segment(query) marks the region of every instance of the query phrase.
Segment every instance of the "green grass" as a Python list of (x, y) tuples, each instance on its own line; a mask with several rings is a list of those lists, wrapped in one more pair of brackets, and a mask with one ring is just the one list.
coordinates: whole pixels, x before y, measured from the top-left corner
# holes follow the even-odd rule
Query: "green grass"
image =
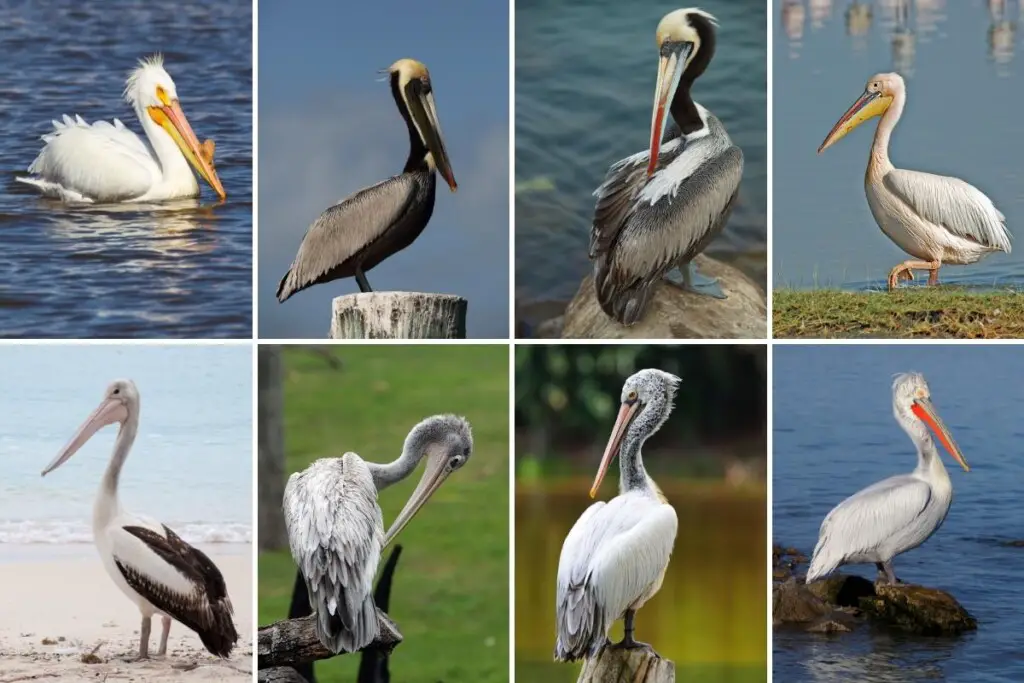
[[(398, 456), (410, 427), (428, 415), (449, 412), (465, 415), (474, 429), (474, 450), (470, 461), (450, 478), (396, 540), (404, 548), (394, 578), (389, 612), (406, 639), (395, 650), (389, 663), (393, 680), (411, 683), (445, 681), (503, 682), (508, 680), (509, 616), (508, 384), (509, 352), (506, 346), (343, 346), (334, 351), (345, 365), (339, 372), (328, 369), (322, 359), (299, 350), (284, 353), (285, 445), (289, 472), (304, 468), (313, 460), (353, 451), (372, 461), (390, 461)], [(296, 569), (287, 550), (259, 555), (259, 624), (264, 625), (286, 617)], [(351, 683), (356, 677), (360, 657), (348, 654), (316, 664), (318, 681)], [(383, 492), (380, 500), (386, 527), (401, 508), (420, 476), (420, 470), (406, 481)]]
[(979, 291), (950, 286), (941, 286), (933, 288), (917, 287), (904, 288), (891, 292), (853, 292), (830, 289), (803, 290), (777, 289), (773, 292), (773, 337), (781, 338), (1024, 338), (1024, 295), (1015, 290)]

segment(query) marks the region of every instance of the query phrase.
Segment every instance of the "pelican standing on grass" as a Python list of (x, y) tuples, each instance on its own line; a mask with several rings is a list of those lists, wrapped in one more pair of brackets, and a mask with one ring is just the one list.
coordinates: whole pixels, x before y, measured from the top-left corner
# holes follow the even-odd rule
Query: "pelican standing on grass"
[(298, 292), (314, 285), (342, 278), (355, 277), (361, 292), (372, 291), (365, 274), (385, 259), (409, 246), (426, 227), (434, 209), (436, 180), (435, 171), (440, 173), (454, 193), (457, 187), (438, 121), (430, 76), (424, 64), (411, 59), (399, 59), (388, 70), (392, 95), (408, 129), (410, 151), (402, 174), (357, 192), (324, 211), (306, 232), (292, 265), (279, 283), (277, 297), (281, 303)]
[(822, 523), (806, 579), (808, 583), (823, 577), (844, 564), (875, 563), (881, 580), (894, 585), (897, 581), (892, 565), (893, 557), (923, 544), (943, 523), (952, 502), (952, 484), (928, 429), (933, 430), (937, 438), (965, 471), (970, 471), (965, 458), (931, 402), (928, 384), (920, 373), (899, 374), (893, 382), (893, 410), (896, 420), (918, 448), (918, 464), (913, 473), (891, 477), (866, 488), (843, 501), (828, 514)]
[(894, 267), (888, 277), (888, 289), (895, 289), (901, 279), (912, 280), (914, 268), (929, 270), (928, 285), (938, 285), (938, 270), (943, 264), (970, 265), (996, 251), (1011, 253), (1011, 237), (1005, 225), (1005, 217), (985, 194), (973, 186), (957, 178), (895, 168), (889, 159), (888, 148), (891, 135), (904, 109), (906, 94), (904, 79), (898, 73), (880, 73), (870, 78), (863, 93), (838, 121), (818, 149), (819, 154), (858, 126), (876, 116), (881, 117), (875, 132), (865, 179), (866, 196), (873, 217), (883, 232), (904, 251), (914, 257)]
[(209, 184), (222, 200), (227, 196), (212, 163), (212, 153), (205, 153), (182, 110), (174, 81), (164, 68), (162, 56), (156, 55), (141, 61), (127, 79), (124, 96), (133, 109), (147, 137), (145, 142), (118, 120), (87, 123), (79, 116), (72, 118), (65, 115), (62, 122), (53, 120), (54, 131), (42, 137), (46, 144), (28, 169), (33, 176), (16, 178), (21, 182), (34, 186), (45, 196), (71, 203), (109, 203), (155, 201), (199, 196), (200, 190), (192, 169)]
[(118, 484), (121, 471), (138, 431), (140, 407), (140, 398), (135, 384), (129, 380), (118, 380), (109, 386), (103, 400), (59, 454), (42, 472), (44, 476), (61, 466), (100, 429), (111, 424), (119, 424), (113, 455), (102, 480), (100, 491), (94, 506), (93, 521), (94, 538), (105, 568), (115, 583), (138, 607), (142, 615), (140, 634), (139, 659), (147, 658), (152, 615), (160, 615), (162, 622), (162, 632), (158, 654), (165, 656), (171, 620), (176, 620), (197, 633), (207, 650), (220, 657), (228, 657), (239, 637), (232, 619), (233, 610), (221, 572), (203, 552), (186, 543), (165, 525), (121, 510), (118, 498)]
[[(711, 62), (716, 46), (716, 19), (700, 9), (680, 9), (666, 15), (657, 26), (656, 39), (660, 57), (652, 119), (649, 149), (612, 164), (602, 185), (593, 194), (598, 198), (591, 230), (590, 257), (593, 262), (596, 294), (604, 313), (622, 324), (631, 325), (641, 319), (654, 290), (674, 267), (679, 269), (682, 278), (676, 282), (687, 290), (720, 298), (726, 297), (715, 280), (700, 275), (691, 262), (723, 230), (736, 198), (743, 170), (743, 156), (718, 119), (691, 98), (690, 88)], [(667, 107), (676, 125), (663, 137)]]
[(622, 389), (620, 409), (590, 494), (591, 498), (595, 496), (613, 458), (618, 454), (620, 466), (619, 495), (608, 502), (598, 502), (587, 508), (564, 540), (559, 562), (556, 593), (556, 619), (557, 637), (554, 655), (556, 660), (572, 661), (592, 656), (608, 642), (607, 635), (614, 621), (624, 617), (625, 639), (611, 647), (626, 648), (647, 647), (634, 639), (634, 614), (660, 589), (669, 561), (677, 530), (677, 514), (644, 468), (640, 450), (642, 445), (668, 419), (679, 378), (657, 369), (645, 369), (628, 378)]
[[(407, 436), (400, 457), (389, 464), (370, 463), (351, 451), (338, 458), (319, 459), (303, 471), (291, 475), (284, 491), (283, 507), (292, 555), (307, 584), (310, 606), (316, 615), (315, 630), (320, 642), (333, 653), (359, 651), (374, 641), (378, 633), (378, 623), (372, 595), (372, 585), (382, 551), (417, 513), (450, 474), (464, 465), (473, 451), (470, 424), (463, 418), (451, 415), (430, 417), (416, 425)], [(421, 480), (385, 536), (382, 513), (377, 501), (378, 492), (406, 478), (425, 456), (427, 462)]]

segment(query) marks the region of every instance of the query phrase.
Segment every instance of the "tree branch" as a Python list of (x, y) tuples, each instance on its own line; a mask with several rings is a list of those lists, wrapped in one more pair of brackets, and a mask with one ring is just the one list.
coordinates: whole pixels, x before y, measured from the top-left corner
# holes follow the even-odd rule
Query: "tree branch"
[[(274, 667), (289, 666), (299, 663), (326, 659), (336, 656), (319, 642), (314, 629), (315, 615), (305, 617), (279, 621), (259, 629), (257, 651), (258, 657), (257, 668), (261, 670)], [(385, 653), (390, 653), (403, 639), (397, 627), (387, 614), (377, 609), (379, 632), (377, 638), (367, 647), (381, 650)]]

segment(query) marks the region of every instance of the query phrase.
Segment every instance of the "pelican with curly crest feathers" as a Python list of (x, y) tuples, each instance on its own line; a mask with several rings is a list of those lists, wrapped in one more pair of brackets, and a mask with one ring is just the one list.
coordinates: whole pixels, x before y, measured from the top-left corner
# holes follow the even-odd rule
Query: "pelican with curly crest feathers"
[(279, 283), (277, 297), (280, 303), (308, 287), (342, 278), (354, 277), (361, 292), (372, 292), (366, 273), (382, 261), (409, 246), (424, 230), (432, 215), (435, 200), (436, 172), (440, 173), (453, 193), (457, 187), (438, 121), (430, 76), (425, 65), (413, 59), (399, 59), (387, 69), (393, 98), (406, 125), (410, 143), (410, 150), (403, 173), (355, 193), (324, 211), (308, 229), (291, 266)]
[(619, 495), (607, 502), (595, 502), (582, 514), (565, 539), (559, 561), (556, 592), (556, 619), (557, 637), (554, 655), (558, 661), (573, 661), (594, 655), (608, 642), (607, 635), (614, 622), (624, 617), (625, 639), (611, 647), (628, 648), (648, 647), (633, 638), (635, 613), (660, 590), (677, 532), (677, 514), (642, 465), (641, 445), (663, 425), (670, 413), (679, 378), (657, 369), (645, 369), (627, 378), (622, 389), (620, 409), (590, 493), (591, 499), (596, 495), (613, 458), (618, 455), (620, 467)]
[[(656, 30), (659, 64), (652, 118), (649, 149), (620, 160), (610, 167), (602, 185), (594, 192), (597, 200), (591, 233), (590, 257), (594, 264), (594, 283), (598, 300), (606, 315), (627, 326), (642, 319), (652, 293), (673, 269), (678, 268), (682, 278), (674, 281), (687, 290), (723, 299), (725, 295), (714, 279), (702, 276), (690, 262), (722, 232), (737, 196), (743, 168), (743, 152), (733, 144), (721, 121), (691, 98), (691, 86), (709, 65), (716, 49), (716, 19), (705, 11), (694, 8), (676, 10), (664, 16)], [(676, 124), (665, 132), (666, 109)]]
[(865, 190), (871, 213), (882, 231), (905, 252), (914, 257), (894, 267), (888, 277), (888, 289), (893, 290), (902, 279), (913, 280), (913, 269), (929, 270), (928, 285), (938, 285), (938, 269), (944, 264), (969, 265), (994, 252), (1011, 253), (1011, 236), (1007, 229), (1004, 216), (983, 192), (959, 178), (895, 168), (889, 159), (888, 148), (891, 135), (902, 114), (906, 100), (905, 82), (898, 73), (879, 73), (869, 80), (863, 93), (838, 121), (818, 149), (819, 154), (858, 126), (874, 117), (881, 117), (876, 129), (865, 177)]
[(93, 513), (94, 539), (105, 568), (116, 585), (140, 610), (142, 617), (140, 636), (139, 659), (147, 659), (152, 616), (159, 615), (162, 621), (162, 632), (158, 655), (165, 655), (172, 618), (196, 632), (208, 651), (220, 657), (228, 657), (239, 638), (232, 619), (233, 609), (222, 574), (206, 554), (185, 542), (167, 526), (147, 518), (131, 514), (122, 509), (118, 497), (118, 485), (121, 471), (138, 431), (140, 410), (140, 396), (135, 384), (129, 380), (117, 380), (108, 387), (103, 400), (56, 457), (42, 472), (44, 476), (61, 466), (104, 426), (118, 423), (119, 427), (111, 460), (103, 477)]
[(117, 119), (89, 124), (79, 116), (72, 118), (65, 115), (62, 122), (53, 120), (54, 131), (42, 137), (46, 144), (28, 169), (32, 176), (16, 178), (21, 182), (34, 186), (45, 196), (71, 203), (113, 203), (157, 201), (200, 196), (200, 189), (192, 169), (223, 199), (227, 196), (212, 163), (212, 155), (204, 152), (181, 107), (175, 84), (164, 67), (161, 54), (140, 61), (127, 80), (123, 97), (132, 107), (147, 137), (145, 142)]
[(961, 451), (931, 402), (929, 385), (920, 373), (907, 373), (896, 376), (893, 385), (893, 413), (897, 421), (917, 447), (917, 466), (913, 472), (888, 478), (864, 489), (846, 499), (829, 512), (822, 523), (806, 579), (808, 583), (823, 577), (844, 564), (875, 563), (879, 573), (879, 580), (894, 584), (898, 582), (892, 566), (892, 558), (924, 543), (943, 523), (952, 502), (952, 484), (928, 428), (966, 472), (969, 467)]
[[(315, 630), (319, 641), (333, 653), (359, 651), (374, 641), (378, 634), (378, 624), (372, 593), (372, 584), (382, 552), (417, 513), (452, 472), (462, 467), (471, 455), (473, 442), (469, 423), (463, 418), (452, 415), (440, 415), (423, 420), (409, 432), (399, 458), (388, 464), (369, 463), (351, 451), (341, 457), (320, 459), (302, 471), (291, 475), (284, 491), (283, 508), (292, 555), (307, 584), (310, 605), (316, 617)], [(377, 500), (379, 491), (408, 477), (425, 457), (426, 465), (419, 484), (385, 535), (382, 513)]]

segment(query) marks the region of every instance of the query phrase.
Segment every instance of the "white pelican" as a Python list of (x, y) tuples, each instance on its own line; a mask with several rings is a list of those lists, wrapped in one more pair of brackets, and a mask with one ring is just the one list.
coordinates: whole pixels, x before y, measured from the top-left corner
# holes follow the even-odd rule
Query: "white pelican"
[[(473, 451), (470, 424), (463, 418), (451, 415), (438, 415), (420, 422), (408, 434), (399, 458), (388, 464), (370, 463), (351, 451), (338, 458), (319, 459), (301, 472), (292, 474), (285, 488), (283, 506), (292, 555), (306, 581), (311, 609), (317, 616), (315, 629), (320, 642), (331, 652), (356, 652), (373, 642), (379, 632), (372, 594), (372, 584), (382, 551), (398, 534), (454, 470), (464, 465)], [(427, 461), (421, 480), (385, 536), (382, 514), (376, 498), (379, 491), (407, 477), (425, 456)]]
[(207, 650), (220, 657), (228, 657), (239, 637), (232, 620), (233, 609), (221, 572), (202, 551), (189, 545), (163, 524), (122, 510), (117, 493), (120, 473), (138, 431), (140, 407), (140, 398), (135, 384), (129, 380), (117, 380), (107, 388), (104, 399), (57, 456), (42, 472), (43, 477), (62, 465), (104, 426), (117, 423), (119, 427), (112, 457), (103, 478), (93, 513), (94, 538), (105, 568), (114, 582), (138, 607), (142, 615), (139, 659), (147, 658), (152, 615), (159, 615), (162, 620), (162, 632), (158, 655), (165, 655), (172, 618), (197, 633)]
[(824, 518), (806, 579), (808, 583), (825, 576), (843, 564), (875, 563), (881, 580), (898, 583), (891, 562), (894, 556), (917, 547), (926, 541), (943, 523), (952, 501), (952, 484), (928, 430), (929, 426), (946, 449), (967, 472), (969, 467), (962, 453), (932, 404), (928, 384), (920, 373), (899, 374), (893, 382), (893, 411), (897, 421), (917, 446), (919, 463), (913, 473), (891, 477), (866, 488), (841, 502)]
[(574, 661), (594, 654), (607, 643), (607, 635), (614, 621), (624, 617), (624, 640), (612, 647), (630, 648), (647, 647), (633, 639), (635, 613), (660, 589), (669, 561), (677, 530), (677, 514), (644, 468), (640, 451), (642, 444), (668, 419), (679, 378), (657, 369), (645, 369), (628, 378), (622, 389), (620, 409), (590, 494), (595, 496), (613, 458), (618, 454), (620, 465), (620, 494), (608, 502), (596, 502), (582, 514), (564, 541), (559, 562), (556, 593), (556, 634), (555, 659), (562, 661)]
[[(726, 297), (714, 279), (701, 276), (690, 262), (722, 232), (736, 198), (743, 170), (743, 156), (718, 119), (691, 98), (690, 88), (711, 62), (716, 47), (715, 18), (696, 8), (676, 10), (664, 16), (657, 27), (656, 40), (660, 56), (652, 119), (649, 149), (612, 164), (602, 184), (594, 193), (597, 199), (591, 233), (590, 257), (594, 264), (594, 283), (599, 302), (606, 315), (627, 326), (641, 320), (651, 295), (671, 270), (678, 269), (681, 277), (677, 282), (685, 289), (718, 298)], [(676, 125), (664, 133), (667, 106)]]
[(980, 190), (957, 178), (895, 168), (889, 159), (888, 150), (889, 139), (903, 111), (906, 95), (904, 79), (895, 72), (874, 75), (868, 82), (864, 92), (839, 120), (818, 149), (819, 154), (861, 124), (874, 117), (881, 116), (875, 134), (865, 178), (865, 189), (870, 210), (881, 230), (903, 250), (915, 258), (893, 267), (888, 278), (889, 290), (894, 289), (901, 279), (913, 279), (913, 269), (929, 269), (929, 285), (938, 285), (938, 270), (942, 264), (970, 264), (995, 251), (1011, 252), (1010, 235), (1005, 225), (1005, 217)]
[(147, 137), (146, 143), (118, 120), (87, 123), (79, 116), (72, 118), (65, 115), (62, 122), (53, 120), (54, 131), (42, 137), (46, 144), (27, 171), (35, 175), (16, 179), (38, 188), (44, 196), (72, 203), (109, 203), (154, 201), (199, 196), (199, 186), (192, 172), (193, 168), (214, 190), (222, 200), (226, 194), (212, 163), (212, 150), (204, 152), (181, 108), (174, 82), (163, 66), (162, 56), (156, 55), (142, 61), (127, 79), (124, 96), (133, 109)]

